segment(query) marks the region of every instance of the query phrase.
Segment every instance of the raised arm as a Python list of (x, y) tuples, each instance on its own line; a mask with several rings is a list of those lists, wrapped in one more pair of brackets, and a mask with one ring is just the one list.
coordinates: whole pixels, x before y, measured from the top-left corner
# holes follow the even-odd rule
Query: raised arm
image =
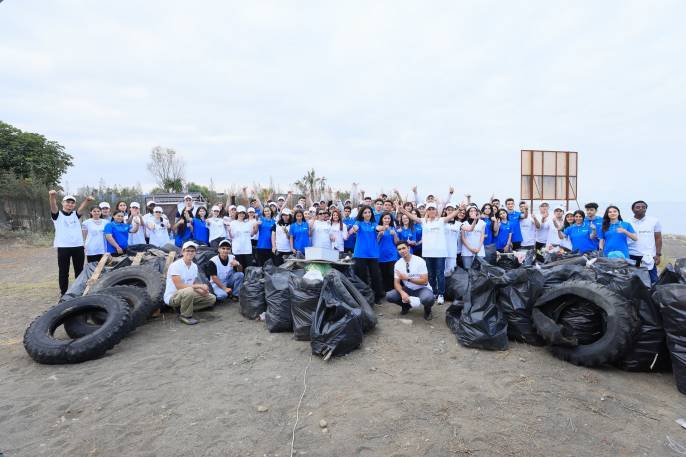
[(420, 203), (418, 194), (417, 189), (417, 185), (413, 186), (411, 190), (412, 190), (415, 202), (415, 204), (417, 207)]
[(49, 199), (50, 209), (52, 214), (56, 214), (60, 211), (57, 205), (57, 198), (56, 200), (57, 192), (54, 190), (50, 190), (49, 193)]
[(77, 215), (81, 216), (89, 203), (95, 200), (93, 196), (87, 196), (82, 202), (79, 206), (76, 212), (78, 214)]
[(395, 204), (397, 212), (398, 211), (402, 214), (403, 214), (407, 215), (409, 219), (416, 223), (422, 223), (421, 219), (414, 214), (408, 211), (399, 205), (399, 204), (396, 200)]

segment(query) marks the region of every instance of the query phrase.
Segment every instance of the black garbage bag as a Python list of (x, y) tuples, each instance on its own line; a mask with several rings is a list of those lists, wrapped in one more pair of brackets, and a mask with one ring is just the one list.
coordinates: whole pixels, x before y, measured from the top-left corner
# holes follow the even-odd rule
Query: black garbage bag
[(508, 271), (518, 268), (519, 264), (517, 260), (514, 255), (497, 255), (496, 266)]
[[(672, 284), (677, 283), (686, 283), (686, 279), (683, 271), (679, 264), (676, 265), (668, 264), (659, 275), (656, 285)], [(685, 259), (678, 259), (677, 262), (683, 261)]]
[(653, 297), (655, 301), (660, 304), (660, 309), (667, 338), (667, 342), (672, 362), (672, 368), (678, 389), (682, 394), (686, 394), (686, 284), (667, 284), (656, 286), (656, 291)]
[(369, 306), (373, 308), (375, 304), (375, 296), (374, 292), (370, 286), (363, 281), (356, 275), (351, 267), (345, 267), (342, 271), (348, 280), (360, 293), (365, 299), (369, 305)]
[(445, 293), (444, 297), (446, 301), (462, 300), (467, 291), (469, 283), (469, 274), (466, 270), (459, 267), (456, 267), (452, 274), (446, 279)]
[(464, 303), (460, 301), (455, 302), (446, 308), (446, 314), (445, 318), (446, 320), (446, 324), (453, 334), (457, 335), (459, 330), (459, 321), (464, 307)]
[(239, 299), (240, 311), (242, 315), (249, 319), (255, 319), (268, 309), (265, 299), (264, 282), (264, 274), (261, 267), (247, 267), (244, 273), (244, 280), (241, 287)]
[(208, 272), (208, 268), (210, 263), (210, 259), (217, 255), (218, 251), (215, 249), (210, 247), (200, 246), (197, 251), (196, 255), (194, 256), (193, 261), (198, 267), (198, 275), (197, 280), (202, 283), (207, 284), (210, 282)]
[(293, 321), (291, 311), (291, 306), (289, 285), (290, 279), (293, 273), (287, 270), (275, 267), (268, 273), (264, 273), (264, 286), (265, 300), (267, 305), (266, 318), (266, 325), (268, 330), (273, 333), (280, 332), (288, 332), (293, 330)]
[(529, 249), (525, 257), (521, 263), (521, 266), (525, 267), (529, 267), (533, 266), (536, 262), (537, 257), (536, 255), (536, 251), (533, 249)]
[(551, 288), (569, 280), (595, 280), (595, 275), (590, 271), (586, 269), (581, 265), (575, 264), (571, 263), (566, 263), (551, 265), (543, 265), (540, 270), (544, 279), (544, 288)]
[(324, 278), (329, 277), (337, 289), (339, 294), (349, 306), (356, 308), (360, 308), (362, 313), (361, 315), (363, 331), (365, 333), (375, 328), (377, 323), (377, 316), (369, 302), (347, 277), (339, 271), (335, 270), (330, 270)]
[(533, 267), (522, 267), (507, 272), (505, 278), (507, 285), (498, 291), (497, 300), (508, 322), (507, 329), (508, 337), (513, 340), (539, 346), (544, 344), (544, 340), (537, 333), (532, 322), (532, 313), (533, 305), (543, 292), (544, 282), (543, 274), (537, 269)]
[(99, 262), (91, 262), (85, 264), (83, 269), (81, 273), (76, 277), (74, 282), (70, 285), (66, 293), (60, 298), (60, 302), (70, 299), (82, 296), (85, 289), (88, 281), (95, 271), (95, 270)]
[(508, 345), (507, 330), (507, 321), (501, 309), (497, 304), (497, 289), (505, 285), (504, 277), (505, 271), (501, 268), (490, 265), (479, 257), (475, 257), (472, 267), (469, 271), (469, 290), (464, 299), (464, 306), (457, 327), (457, 339), (459, 343), (467, 347), (494, 350), (506, 350)]
[(603, 328), (603, 318), (601, 310), (591, 303), (577, 298), (573, 298), (574, 303), (563, 307), (556, 318), (557, 323), (561, 326), (563, 334), (568, 337), (575, 338), (579, 345), (587, 345), (596, 341), (602, 336)]
[(126, 250), (126, 254), (129, 255), (135, 255), (140, 252), (145, 252), (151, 249), (159, 249), (155, 246), (150, 244), (132, 244), (134, 245), (129, 245)]
[(289, 285), (294, 336), (296, 340), (310, 341), (310, 337), (312, 321), (318, 304), (322, 288), (323, 281), (307, 279), (300, 275), (293, 274), (290, 278)]
[(362, 310), (358, 307), (351, 306), (348, 302), (349, 298), (341, 294), (341, 286), (337, 276), (331, 274), (334, 270), (325, 276), (318, 304), (315, 312), (311, 330), (311, 343), (312, 353), (321, 356), (339, 356), (344, 355), (358, 348), (363, 340), (362, 317)]

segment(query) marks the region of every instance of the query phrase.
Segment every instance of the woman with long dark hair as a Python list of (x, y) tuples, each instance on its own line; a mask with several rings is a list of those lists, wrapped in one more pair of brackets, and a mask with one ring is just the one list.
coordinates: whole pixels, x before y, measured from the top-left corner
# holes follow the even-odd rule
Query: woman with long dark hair
[(95, 206), (90, 209), (90, 218), (86, 220), (82, 223), (82, 231), (86, 237), (84, 245), (87, 262), (97, 262), (106, 253), (106, 248), (104, 234), (104, 228), (108, 222), (101, 219), (101, 209), (97, 206)]
[(146, 227), (148, 229), (149, 237), (149, 243), (157, 247), (161, 247), (171, 242), (169, 234), (169, 224), (167, 219), (164, 215), (162, 207), (157, 206), (153, 208), (153, 218), (148, 220)]
[(585, 213), (581, 210), (577, 210), (573, 212), (574, 223), (570, 225), (565, 224), (565, 226), (562, 230), (558, 231), (560, 239), (566, 238), (571, 242), (572, 250), (577, 251), (583, 254), (595, 250), (594, 240), (596, 237), (596, 226), (593, 224), (585, 224)]
[(185, 208), (183, 210), (177, 218), (174, 226), (175, 236), (175, 243), (177, 247), (181, 248), (185, 242), (191, 240), (193, 235), (193, 214), (189, 209)]
[(128, 219), (129, 215), (128, 206), (126, 202), (124, 201), (118, 201), (116, 205), (115, 206), (114, 212), (122, 212), (124, 215), (124, 219)]
[(283, 208), (277, 222), (272, 227), (271, 237), (272, 244), (273, 262), (275, 266), (280, 266), (284, 262), (283, 258), (291, 254), (292, 249), (291, 247), (289, 230), (291, 223), (291, 210), (288, 208)]
[[(399, 241), (406, 242), (410, 250), (410, 253), (414, 254), (414, 246), (416, 245), (415, 236), (414, 222), (408, 216), (404, 214), (399, 214), (399, 224), (396, 230)], [(403, 206), (406, 207), (407, 203)]]
[(486, 262), (495, 263), (497, 249), (495, 242), (495, 238), (493, 230), (493, 226), (496, 220), (492, 205), (489, 203), (482, 205), (480, 217), (484, 223), (484, 239), (483, 244)]
[(484, 258), (485, 256), (484, 242), (485, 238), (485, 230), (486, 224), (479, 216), (479, 211), (476, 207), (472, 206), (468, 210), (467, 217), (462, 224), (461, 231), (462, 246), (461, 249), (461, 257), (464, 269), (470, 269), (473, 263), (474, 257), (477, 256)]
[(393, 219), (390, 212), (384, 212), (381, 216), (377, 230), (377, 239), (379, 243), (379, 266), (381, 273), (382, 281), (384, 292), (394, 289), (394, 266), (399, 257), (396, 246), (399, 241), (398, 235), (393, 225)]
[(409, 218), (413, 222), (414, 236), (414, 244), (412, 245), (413, 255), (417, 256), (422, 257), (423, 251), (423, 245), (422, 241), (423, 237), (423, 227), (421, 223), (417, 223), (414, 221), (423, 217), (422, 212), (417, 208), (415, 208), (410, 211), (416, 218), (416, 219)]
[(349, 231), (350, 234), (356, 233), (356, 242), (353, 257), (355, 260), (354, 266), (355, 274), (372, 287), (378, 304), (385, 295), (379, 265), (379, 243), (377, 239), (377, 226), (371, 206), (362, 206), (359, 211), (355, 223)]
[(272, 257), (272, 228), (275, 224), (272, 208), (270, 205), (265, 205), (262, 210), (262, 215), (257, 220), (253, 228), (253, 235), (258, 234), (257, 244), (254, 252), (257, 263), (260, 267), (264, 265), (266, 261)]
[(629, 258), (628, 239), (636, 241), (638, 238), (632, 225), (623, 221), (619, 208), (613, 205), (607, 207), (603, 217), (602, 230), (599, 235), (600, 239), (600, 249), (605, 256), (612, 252), (621, 252), (627, 260)]
[(293, 219), (289, 230), (291, 250), (295, 256), (304, 256), (305, 248), (311, 246), (310, 233), (310, 227), (305, 218), (305, 213), (300, 209), (296, 209), (293, 215)]
[(512, 224), (508, 217), (509, 213), (506, 209), (502, 208), (497, 211), (497, 218), (494, 224), (494, 232), (496, 239), (496, 245), (497, 251), (502, 253), (511, 252), (513, 244), (512, 241)]
[(195, 215), (193, 219), (193, 238), (195, 242), (201, 245), (209, 246), (209, 231), (207, 219), (207, 209), (203, 206), (199, 206), (196, 210)]
[(334, 248), (340, 252), (344, 252), (344, 244), (348, 237), (348, 228), (342, 219), (341, 212), (337, 209), (333, 209), (329, 211), (331, 215), (330, 226), (330, 240)]
[(113, 216), (113, 220), (106, 225), (103, 232), (107, 243), (107, 252), (114, 256), (118, 256), (124, 254), (128, 246), (129, 233), (136, 233), (140, 227), (135, 221), (133, 225), (125, 222), (125, 216), (123, 211), (117, 211)]

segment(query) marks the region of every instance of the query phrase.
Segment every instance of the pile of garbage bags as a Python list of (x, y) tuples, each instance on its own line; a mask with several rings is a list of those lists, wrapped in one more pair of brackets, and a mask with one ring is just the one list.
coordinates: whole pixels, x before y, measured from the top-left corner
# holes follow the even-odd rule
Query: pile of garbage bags
[(312, 353), (326, 358), (344, 355), (358, 348), (362, 344), (363, 334), (375, 328), (378, 320), (373, 309), (374, 297), (373, 291), (362, 281), (354, 275), (351, 268), (332, 269), (323, 275), (319, 271), (309, 272), (292, 265), (286, 268), (272, 266), (272, 262), (267, 262), (264, 267), (247, 267), (239, 299), (240, 311), (247, 319), (256, 319), (263, 316), (268, 330), (272, 332), (293, 332), (295, 340), (310, 341)]
[(469, 271), (457, 268), (446, 283), (446, 298), (454, 301), (446, 311), (446, 323), (464, 347), (492, 350), (505, 350), (510, 340), (536, 345), (548, 345), (554, 356), (572, 363), (590, 367), (611, 364), (627, 371), (663, 371), (673, 369), (679, 390), (686, 394), (686, 291), (685, 258), (664, 269), (656, 285), (651, 285), (648, 272), (620, 259), (597, 258), (591, 255), (572, 255), (552, 257), (539, 264), (531, 254), (514, 261), (511, 257), (493, 265), (477, 257)]

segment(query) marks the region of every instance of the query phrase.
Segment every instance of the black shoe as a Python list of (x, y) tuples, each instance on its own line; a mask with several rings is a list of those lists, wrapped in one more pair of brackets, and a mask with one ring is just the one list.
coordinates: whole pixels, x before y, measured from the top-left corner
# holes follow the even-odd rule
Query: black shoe
[(429, 321), (433, 319), (433, 315), (431, 311), (431, 309), (425, 309), (424, 314), (424, 319), (428, 321)]
[(401, 315), (405, 315), (409, 313), (409, 311), (411, 308), (411, 306), (403, 303), (401, 306)]

